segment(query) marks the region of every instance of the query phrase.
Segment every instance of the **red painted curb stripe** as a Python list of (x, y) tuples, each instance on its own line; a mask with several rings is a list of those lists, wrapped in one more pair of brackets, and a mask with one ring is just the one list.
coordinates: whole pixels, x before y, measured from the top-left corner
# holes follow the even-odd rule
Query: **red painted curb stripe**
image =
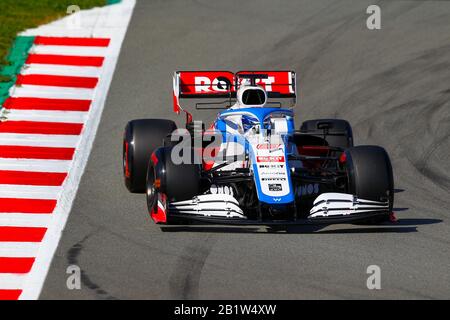
[(75, 135), (80, 135), (81, 131), (84, 125), (80, 123), (66, 123), (50, 122), (28, 121), (8, 121), (0, 123), (0, 132), (5, 133), (45, 134)]
[(10, 290), (0, 289), (0, 300), (18, 300), (22, 292), (22, 290)]
[(3, 106), (8, 109), (27, 110), (47, 110), (70, 111), (89, 111), (91, 100), (60, 99), (37, 98), (27, 97), (8, 97)]
[(0, 146), (0, 158), (13, 158), (36, 159), (59, 160), (72, 160), (75, 150), (74, 148), (64, 148), (42, 147), (16, 146)]
[(107, 47), (110, 42), (110, 38), (91, 38), (69, 37), (53, 37), (37, 36), (34, 41), (35, 44), (42, 45), (53, 45), (76, 46), (90, 46)]
[(46, 232), (47, 228), (27, 227), (0, 227), (0, 241), (11, 242), (41, 242)]
[(35, 258), (28, 257), (24, 258), (20, 257), (21, 258), (11, 257), (0, 257), (0, 273), (29, 273), (35, 260)]
[(55, 55), (48, 54), (29, 54), (29, 55), (25, 63), (28, 64), (52, 64), (61, 65), (82, 66), (102, 67), (104, 60), (104, 57), (80, 56)]
[[(38, 199), (30, 199), (8, 198), (0, 198), (0, 214), (7, 213), (19, 213), (42, 214), (48, 214), (52, 213), (56, 206), (58, 200)], [(1, 231), (0, 236), (1, 238)]]
[(28, 85), (51, 86), (64, 87), (87, 88), (95, 88), (98, 82), (98, 78), (92, 77), (65, 76), (46, 75), (34, 74), (29, 75), (17, 75), (16, 85)]
[(45, 186), (61, 186), (63, 183), (68, 173), (37, 172), (12, 171), (10, 170), (0, 170), (0, 184), (7, 184)]

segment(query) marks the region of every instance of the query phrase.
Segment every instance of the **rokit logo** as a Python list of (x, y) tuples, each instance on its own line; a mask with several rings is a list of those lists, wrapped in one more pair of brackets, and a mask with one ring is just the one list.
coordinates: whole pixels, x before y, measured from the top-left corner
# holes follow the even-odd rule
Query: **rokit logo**
[[(204, 76), (194, 76), (195, 86), (195, 90), (197, 93), (208, 92), (226, 92), (230, 89), (232, 84), (229, 78), (223, 77), (219, 77), (211, 79), (210, 77)], [(263, 86), (268, 91), (272, 91), (272, 85), (275, 81), (275, 77), (270, 76), (266, 79), (257, 79), (256, 84)]]
[(195, 91), (199, 93), (204, 92), (227, 92), (231, 87), (231, 81), (225, 77), (221, 77), (215, 78), (211, 81), (210, 77), (201, 76), (193, 78), (195, 79)]
[[(177, 73), (174, 84), (181, 95), (202, 95), (225, 94), (229, 92), (235, 92), (240, 86), (248, 83), (248, 79), (239, 77), (240, 74), (256, 73), (253, 71), (242, 71), (236, 74), (228, 71), (182, 71)], [(256, 84), (261, 86), (268, 92), (276, 92), (282, 94), (295, 94), (295, 83), (294, 81), (295, 73), (288, 71), (262, 71), (255, 74), (263, 74), (268, 77), (264, 79), (256, 79)], [(236, 81), (238, 81), (238, 85), (236, 87)]]

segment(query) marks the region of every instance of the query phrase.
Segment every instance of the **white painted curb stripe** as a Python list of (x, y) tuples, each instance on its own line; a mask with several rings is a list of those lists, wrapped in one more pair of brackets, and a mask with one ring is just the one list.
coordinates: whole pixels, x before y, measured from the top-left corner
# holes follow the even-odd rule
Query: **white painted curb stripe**
[(12, 97), (22, 97), (45, 98), (51, 98), (58, 99), (56, 98), (67, 99), (91, 99), (94, 93), (94, 89), (76, 88), (46, 86), (26, 85), (20, 86), (13, 86), (10, 91)]
[(100, 73), (100, 68), (96, 67), (80, 66), (54, 65), (46, 64), (27, 64), (22, 69), (21, 74), (26, 75), (36, 74), (45, 75), (56, 75), (63, 76), (61, 75), (69, 76), (92, 77), (98, 77)]
[(0, 184), (0, 198), (10, 198), (33, 199), (50, 199), (57, 200), (62, 190), (62, 186), (40, 186), (20, 185)]
[[(3, 257), (35, 257), (39, 250), (40, 243), (30, 242), (0, 242), (0, 256)], [(12, 289), (18, 289), (17, 287)], [(0, 218), (1, 220), (1, 215)]]
[(50, 111), (38, 110), (40, 111), (32, 110), (23, 110), (13, 109), (8, 111), (3, 115), (9, 120), (16, 120), (46, 122), (51, 122), (74, 123), (84, 123), (87, 118), (87, 112), (67, 111)]
[[(0, 213), (0, 225), (3, 226), (26, 227), (47, 227), (50, 223), (52, 218), (52, 214), (35, 214), (13, 213)], [(10, 250), (10, 252), (6, 253), (1, 250), (2, 246), (5, 250), (6, 246), (3, 244), (6, 242), (0, 242), (0, 253), (0, 257), (9, 257), (14, 256), (21, 257), (21, 255), (14, 250)], [(19, 244), (21, 242), (10, 242)]]
[(27, 278), (27, 274), (10, 274), (6, 273), (4, 274), (0, 273), (0, 280), (1, 288), (4, 289), (13, 289), (11, 290), (17, 289), (21, 289), (24, 287), (24, 283)]
[(49, 54), (54, 55), (77, 56), (83, 56), (102, 57), (106, 56), (108, 47), (104, 47), (70, 46), (46, 45), (33, 45), (30, 52), (32, 54)]
[[(26, 134), (4, 133), (0, 133), (0, 145), (26, 146), (47, 147), (69, 147), (73, 148), (77, 146), (79, 139), (79, 135), (56, 135), (34, 134)], [(28, 165), (35, 163), (38, 160), (32, 160), (34, 161), (29, 161)], [(0, 170), (4, 169), (3, 168), (2, 164), (0, 159)], [(15, 163), (18, 160), (14, 160)]]
[(63, 173), (68, 171), (70, 167), (71, 161), (67, 160), (50, 160), (28, 159), (20, 159), (0, 158), (0, 167), (3, 170), (24, 171), (39, 172), (58, 172)]

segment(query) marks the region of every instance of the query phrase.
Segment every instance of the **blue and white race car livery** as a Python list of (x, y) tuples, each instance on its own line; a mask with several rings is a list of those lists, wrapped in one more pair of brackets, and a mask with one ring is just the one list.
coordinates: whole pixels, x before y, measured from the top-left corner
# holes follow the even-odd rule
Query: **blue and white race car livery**
[[(162, 119), (143, 119), (130, 121), (125, 130), (123, 146), (123, 161), (125, 184), (131, 192), (146, 193), (149, 212), (155, 222), (165, 224), (188, 220), (218, 223), (253, 224), (324, 224), (369, 221), (376, 222), (388, 219), (392, 211), (394, 192), (392, 167), (387, 152), (380, 146), (354, 146), (351, 126), (347, 121), (339, 119), (320, 119), (304, 121), (297, 130), (293, 109), (296, 102), (296, 74), (292, 71), (245, 71), (234, 73), (226, 71), (178, 71), (173, 76), (173, 107), (176, 114), (186, 113), (185, 129), (178, 129), (173, 121)], [(180, 105), (181, 100), (191, 103), (196, 110), (220, 110), (212, 123), (208, 128)]]

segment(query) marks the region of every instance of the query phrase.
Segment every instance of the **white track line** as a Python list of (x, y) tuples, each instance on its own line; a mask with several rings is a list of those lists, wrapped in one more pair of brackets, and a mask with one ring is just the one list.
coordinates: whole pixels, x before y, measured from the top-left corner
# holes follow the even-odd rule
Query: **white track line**
[[(13, 213), (0, 213), (0, 225), (3, 226), (26, 227), (48, 227), (50, 223), (52, 218), (52, 214), (35, 214)], [(0, 256), (10, 256), (13, 254), (17, 254), (19, 257), (18, 253), (10, 253), (10, 255), (4, 255), (0, 254)]]
[(0, 198), (10, 198), (33, 199), (44, 199), (57, 200), (62, 190), (62, 186), (40, 186), (20, 185), (0, 184)]
[(26, 64), (22, 69), (21, 74), (26, 75), (36, 74), (47, 75), (58, 75), (73, 76), (94, 77), (98, 77), (100, 73), (100, 68), (96, 67), (76, 66), (59, 65), (41, 64)]
[(104, 57), (107, 52), (108, 47), (101, 47), (79, 46), (70, 46), (48, 45), (34, 45), (31, 49), (30, 53), (39, 54), (63, 55), (68, 56), (85, 56), (100, 57)]
[(21, 86), (13, 86), (10, 91), (12, 97), (31, 97), (35, 98), (74, 99), (91, 99), (94, 94), (94, 89), (78, 88), (57, 87), (49, 86), (23, 85)]
[(21, 171), (42, 172), (62, 172), (60, 173), (68, 172), (70, 167), (71, 161), (67, 160), (50, 160), (28, 159), (18, 159), (0, 158), (0, 168), (3, 170)]
[(10, 110), (6, 109), (4, 116), (9, 120), (37, 121), (50, 122), (76, 123), (84, 123), (87, 118), (87, 112), (67, 111), (49, 111), (39, 110), (37, 113), (36, 110), (18, 110), (14, 109)]
[[(26, 146), (49, 147), (71, 147), (73, 148), (77, 146), (79, 139), (79, 135), (56, 135), (34, 134), (27, 134), (5, 133), (0, 133), (0, 145)], [(2, 169), (1, 162), (0, 163), (0, 170)], [(37, 162), (34, 160), (29, 163)]]
[[(0, 257), (35, 257), (39, 250), (40, 243), (28, 242), (0, 242)], [(16, 287), (12, 289), (17, 289)]]

